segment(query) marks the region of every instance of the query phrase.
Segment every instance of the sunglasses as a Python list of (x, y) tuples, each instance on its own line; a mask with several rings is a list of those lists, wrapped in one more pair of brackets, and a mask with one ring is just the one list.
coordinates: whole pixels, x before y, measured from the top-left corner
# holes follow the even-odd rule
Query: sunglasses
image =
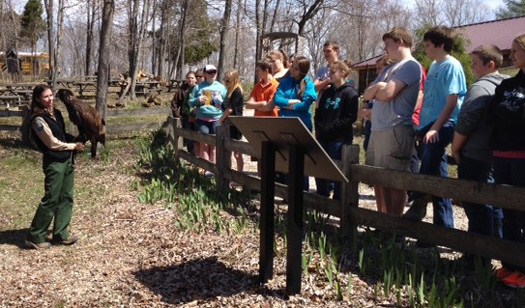
[(204, 72), (208, 74), (214, 74), (218, 72), (215, 70), (211, 70), (209, 71)]

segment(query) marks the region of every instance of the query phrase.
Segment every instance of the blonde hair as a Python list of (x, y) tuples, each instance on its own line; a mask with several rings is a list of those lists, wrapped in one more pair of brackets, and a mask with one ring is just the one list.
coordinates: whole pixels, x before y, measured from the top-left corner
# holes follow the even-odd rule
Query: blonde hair
[(271, 60), (278, 59), (283, 63), (284, 68), (289, 68), (291, 65), (286, 54), (283, 50), (270, 50), (272, 51), (268, 52), (267, 57), (271, 59)]
[(524, 51), (525, 49), (525, 33), (521, 34), (514, 39), (514, 42), (520, 46)]
[(243, 91), (242, 87), (240, 83), (240, 78), (239, 74), (237, 70), (234, 69), (229, 71), (225, 74), (225, 77), (230, 80), (229, 81), (226, 86), (227, 88), (227, 97), (230, 98), (232, 94), (235, 89), (239, 88), (241, 92), (242, 95)]
[(351, 71), (351, 67), (350, 69), (347, 64), (343, 61), (334, 61), (330, 66), (330, 67), (334, 67), (335, 69), (340, 70), (343, 74), (344, 78), (345, 76), (346, 78)]

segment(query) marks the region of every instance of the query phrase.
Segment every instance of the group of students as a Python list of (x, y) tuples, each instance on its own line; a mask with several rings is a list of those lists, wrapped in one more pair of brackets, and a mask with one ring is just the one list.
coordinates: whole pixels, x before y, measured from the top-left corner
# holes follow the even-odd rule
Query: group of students
[[(472, 53), (472, 68), (477, 81), (467, 90), (465, 76), (461, 63), (451, 55), (456, 33), (450, 28), (439, 26), (428, 30), (422, 39), (426, 56), (433, 60), (422, 88), (424, 73), (421, 65), (411, 56), (412, 36), (406, 29), (396, 28), (384, 34), (383, 39), (387, 56), (393, 62), (383, 68), (376, 80), (365, 90), (363, 97), (374, 102), (371, 111), (371, 132), (366, 159), (367, 164), (396, 170), (409, 171), (417, 139), (421, 144), (421, 163), (418, 173), (448, 177), (446, 147), (451, 144), (452, 155), (458, 164), (458, 178), (482, 182), (525, 186), (525, 38), (525, 34), (517, 36), (512, 43), (510, 59), (519, 71), (515, 77), (499, 74), (498, 70), (503, 61), (502, 52), (494, 45), (479, 46)], [(407, 202), (408, 192), (375, 185), (374, 190), (379, 211), (419, 221), (425, 217), (428, 202), (432, 201), (434, 213), (434, 224), (454, 228), (454, 223), (451, 199), (413, 192), (410, 210), (403, 214), (404, 207)], [(498, 208), (490, 205), (461, 202), (469, 221), (467, 231), (525, 243), (525, 217), (522, 211)], [(525, 287), (525, 268), (504, 261), (496, 273), (502, 281), (513, 287)], [(463, 259), (468, 267), (474, 265), (474, 256), (466, 255)], [(414, 109), (420, 108), (418, 125), (414, 125)], [(481, 259), (486, 264), (490, 264), (490, 259)]]
[[(358, 96), (356, 91), (347, 80), (350, 70), (349, 65), (338, 59), (339, 48), (336, 42), (329, 41), (325, 44), (323, 49), (328, 65), (320, 69), (313, 81), (307, 76), (310, 70), (310, 61), (304, 56), (295, 56), (290, 66), (284, 52), (277, 50), (270, 51), (265, 59), (256, 63), (256, 74), (259, 80), (255, 85), (248, 100), (244, 103), (238, 72), (234, 70), (225, 73), (226, 88), (216, 80), (217, 69), (212, 65), (207, 65), (202, 71), (206, 80), (200, 83), (192, 77), (199, 76), (200, 71), (187, 73), (187, 84), (174, 97), (172, 104), (175, 115), (182, 117), (183, 128), (192, 128), (205, 134), (214, 134), (218, 125), (227, 120), (229, 115), (242, 115), (242, 108), (254, 109), (254, 116), (268, 116), (299, 117), (310, 131), (315, 130), (317, 139), (332, 159), (341, 159), (342, 144), (351, 144), (353, 139), (352, 124), (357, 120)], [(340, 184), (316, 178), (317, 193), (328, 197), (332, 190), (335, 198), (339, 198)], [(193, 149), (193, 153), (214, 163), (214, 151), (205, 151), (212, 146), (201, 144), (198, 150)], [(237, 169), (242, 172), (243, 160), (241, 153), (234, 153), (237, 160)], [(236, 128), (232, 127), (232, 138), (238, 139), (242, 137)], [(206, 92), (211, 92), (212, 104), (207, 104)], [(305, 176), (304, 189), (309, 190), (308, 179)], [(191, 153), (194, 145), (187, 140), (188, 149)], [(315, 116), (311, 115), (315, 107)], [(211, 176), (210, 172), (205, 174)]]
[[(396, 28), (382, 35), (386, 53), (391, 62), (387, 62), (374, 82), (363, 92), (363, 98), (374, 102), (370, 109), (362, 113), (371, 118), (371, 133), (366, 158), (366, 164), (396, 170), (409, 171), (417, 139), (422, 147), (420, 174), (448, 176), (446, 147), (452, 143), (452, 155), (458, 164), (458, 178), (483, 182), (525, 186), (525, 34), (518, 35), (512, 42), (510, 58), (518, 73), (513, 77), (498, 74), (503, 58), (501, 51), (494, 45), (479, 46), (471, 54), (473, 71), (478, 80), (467, 90), (465, 77), (461, 63), (451, 55), (456, 33), (450, 28), (439, 26), (426, 31), (423, 40), (425, 54), (433, 61), (424, 82), (424, 69), (411, 55), (413, 40), (411, 33), (403, 28)], [(277, 50), (270, 52), (264, 60), (257, 62), (256, 71), (259, 81), (254, 87), (247, 102), (244, 102), (239, 73), (232, 69), (225, 74), (224, 85), (217, 80), (217, 67), (207, 64), (203, 70), (187, 73), (187, 83), (175, 94), (172, 105), (174, 115), (182, 118), (183, 128), (192, 128), (206, 134), (214, 134), (218, 126), (232, 115), (242, 115), (244, 107), (254, 110), (254, 116), (299, 117), (310, 131), (315, 130), (316, 138), (332, 159), (341, 159), (342, 146), (353, 142), (352, 126), (358, 115), (358, 94), (349, 79), (350, 66), (339, 58), (339, 48), (336, 42), (330, 41), (324, 45), (323, 52), (328, 64), (317, 72), (313, 81), (308, 76), (311, 61), (302, 56), (295, 57), (289, 69), (285, 53)], [(48, 248), (47, 229), (54, 220), (51, 243), (71, 246), (79, 238), (69, 233), (73, 201), (73, 177), (72, 152), (84, 150), (84, 144), (74, 142), (66, 133), (63, 118), (54, 105), (53, 90), (47, 86), (41, 85), (34, 88), (31, 105), (31, 125), (33, 138), (43, 155), (43, 168), (45, 175), (45, 192), (31, 225), (25, 243), (31, 248)], [(468, 231), (525, 243), (525, 212), (463, 202), (468, 221)], [(407, 219), (418, 220), (424, 219), (428, 202), (432, 201), (435, 224), (454, 228), (451, 199), (414, 193), (412, 205), (404, 215)], [(393, 215), (402, 216), (408, 192), (376, 185), (375, 192), (378, 210)], [(497, 270), (497, 276), (510, 286), (525, 287), (525, 268), (502, 261), (503, 267)], [(211, 162), (215, 161), (215, 147), (186, 140), (188, 150)], [(340, 184), (316, 178), (317, 194), (328, 197), (332, 190), (334, 199), (339, 199)], [(243, 161), (241, 153), (234, 153), (238, 170), (243, 171)], [(238, 140), (243, 136), (232, 126), (231, 137)], [(309, 186), (306, 178), (305, 189)]]
[[(372, 123), (365, 164), (402, 171), (414, 170), (422, 174), (448, 177), (447, 146), (452, 145), (452, 155), (458, 164), (458, 178), (483, 182), (525, 186), (525, 35), (520, 35), (513, 41), (510, 58), (519, 72), (512, 78), (498, 73), (503, 60), (502, 52), (494, 45), (481, 45), (472, 52), (472, 67), (477, 80), (468, 90), (462, 64), (451, 55), (456, 35), (453, 29), (441, 25), (427, 31), (423, 38), (425, 54), (433, 61), (427, 73), (411, 53), (413, 42), (412, 34), (404, 28), (396, 28), (382, 35), (386, 54), (381, 60), (383, 67), (375, 81), (364, 91), (363, 98), (374, 103), (363, 110), (358, 110), (358, 95), (353, 85), (347, 78), (351, 67), (339, 59), (339, 46), (331, 40), (324, 45), (323, 50), (327, 65), (320, 68), (313, 80), (307, 76), (310, 70), (310, 61), (304, 56), (295, 57), (290, 67), (284, 52), (277, 50), (271, 51), (264, 60), (257, 62), (256, 71), (259, 81), (254, 87), (247, 102), (243, 102), (238, 73), (232, 70), (225, 75), (226, 88), (215, 80), (217, 69), (210, 64), (203, 69), (205, 80), (199, 84), (190, 80), (194, 73), (189, 73), (185, 99), (176, 101), (176, 106), (183, 106), (183, 124), (194, 112), (196, 129), (204, 133), (214, 133), (218, 124), (226, 120), (229, 115), (242, 115), (242, 108), (254, 109), (254, 116), (299, 117), (310, 131), (314, 131), (318, 142), (332, 159), (340, 159), (343, 145), (352, 143), (353, 137), (352, 127), (358, 116), (368, 117)], [(454, 228), (454, 222), (451, 198), (433, 196), (411, 191), (411, 207), (403, 214), (408, 198), (407, 191), (376, 185), (374, 189), (378, 211), (418, 221), (425, 217), (427, 204), (432, 200), (434, 224)], [(484, 205), (462, 202), (469, 221), (468, 231), (525, 243), (525, 218), (523, 212)], [(525, 268), (504, 262), (497, 276), (511, 285), (520, 281), (525, 287)], [(317, 193), (328, 198), (333, 191), (333, 199), (340, 198), (340, 183), (316, 178)], [(200, 156), (213, 161), (213, 150), (207, 152), (207, 145), (201, 145)], [(207, 97), (202, 93), (212, 89), (211, 105), (206, 104)], [(420, 145), (419, 161), (414, 165), (416, 143)], [(236, 153), (238, 168), (242, 171), (242, 154)], [(234, 129), (231, 136), (240, 140), (241, 134)], [(473, 264), (473, 256), (465, 256), (466, 263)], [(305, 178), (304, 189), (309, 190), (308, 179)]]

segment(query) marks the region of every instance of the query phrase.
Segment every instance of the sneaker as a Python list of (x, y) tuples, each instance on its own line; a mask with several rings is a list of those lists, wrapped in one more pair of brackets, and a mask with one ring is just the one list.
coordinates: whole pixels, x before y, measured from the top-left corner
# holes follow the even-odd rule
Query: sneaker
[(51, 243), (47, 242), (37, 243), (32, 241), (26, 238), (25, 243), (29, 249), (46, 249), (51, 247)]
[(500, 280), (502, 280), (507, 277), (514, 273), (514, 271), (509, 270), (503, 267), (502, 267), (495, 271), (495, 273), (496, 277)]
[(207, 170), (204, 174), (204, 175), (206, 178), (210, 178), (214, 176), (214, 174), (212, 172), (208, 171)]
[(403, 217), (413, 221), (421, 221), (426, 215), (428, 200), (427, 198), (420, 198), (414, 200), (412, 206), (407, 210), (403, 216)]
[(525, 288), (525, 275), (520, 272), (516, 271), (501, 280), (508, 286), (514, 288)]
[(58, 245), (64, 245), (69, 246), (74, 244), (78, 241), (78, 237), (74, 235), (70, 235), (68, 239), (56, 240), (53, 241), (53, 244)]

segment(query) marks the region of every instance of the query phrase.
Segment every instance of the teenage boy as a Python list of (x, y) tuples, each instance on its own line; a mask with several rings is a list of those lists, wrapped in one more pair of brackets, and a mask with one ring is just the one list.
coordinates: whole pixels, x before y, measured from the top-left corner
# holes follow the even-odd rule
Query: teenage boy
[(320, 96), (320, 92), (330, 85), (330, 65), (335, 62), (339, 60), (339, 46), (337, 42), (333, 41), (329, 41), (324, 44), (323, 48), (323, 52), (326, 62), (327, 60), (327, 65), (319, 68), (314, 77), (315, 90)]
[[(437, 26), (426, 32), (423, 38), (425, 53), (430, 59), (434, 60), (428, 72), (424, 88), (424, 99), (420, 114), (420, 123), (417, 131), (423, 142), (423, 151), (421, 162), (420, 174), (448, 176), (448, 169), (445, 149), (452, 141), (457, 116), (466, 91), (466, 82), (464, 72), (460, 62), (450, 55), (456, 35), (452, 29), (442, 26)], [(450, 198), (430, 196), (419, 193), (414, 193), (415, 199), (410, 209), (405, 213), (405, 217), (417, 221), (422, 220), (426, 214), (426, 206), (431, 197), (433, 203), (434, 217), (434, 224), (454, 228), (452, 204)]]
[[(496, 87), (509, 76), (499, 74), (498, 70), (502, 63), (503, 56), (499, 48), (493, 45), (483, 45), (476, 48), (472, 53), (472, 68), (475, 76), (478, 80), (471, 86), (466, 95), (460, 110), (452, 144), (452, 154), (458, 164), (458, 178), (468, 180), (492, 183), (492, 151), (489, 145), (491, 133), (491, 128), (485, 124), (484, 117), (491, 99), (495, 92)], [(462, 202), (466, 214), (469, 220), (467, 231), (484, 235), (502, 237), (502, 220), (503, 216), (502, 209), (486, 205)], [(474, 265), (470, 257), (464, 260), (469, 261), (469, 265)]]
[[(273, 63), (268, 61), (258, 61), (256, 65), (255, 71), (259, 81), (254, 87), (250, 95), (249, 99), (245, 104), (246, 109), (254, 109), (254, 116), (269, 116), (278, 117), (278, 108), (273, 104), (273, 99), (278, 87), (279, 83), (272, 75), (272, 69)], [(257, 166), (258, 174), (261, 175), (260, 165), (258, 162)], [(257, 159), (252, 157), (252, 161)]]
[[(409, 171), (409, 163), (415, 146), (415, 133), (412, 121), (412, 115), (418, 99), (422, 74), (420, 64), (411, 56), (411, 49), (413, 41), (411, 33), (403, 28), (395, 28), (383, 35), (383, 41), (385, 45), (385, 50), (389, 57), (394, 63), (384, 68), (372, 86), (366, 89), (363, 95), (364, 100), (375, 100), (372, 110), (372, 131), (366, 158), (366, 164), (401, 171)], [(406, 191), (376, 185), (374, 188), (375, 192), (378, 211), (401, 217), (406, 201)]]
[(258, 61), (255, 70), (257, 76), (260, 81), (255, 85), (250, 95), (249, 99), (245, 104), (246, 109), (254, 109), (254, 116), (278, 116), (278, 109), (272, 102), (279, 83), (272, 75), (272, 63), (265, 61)]

